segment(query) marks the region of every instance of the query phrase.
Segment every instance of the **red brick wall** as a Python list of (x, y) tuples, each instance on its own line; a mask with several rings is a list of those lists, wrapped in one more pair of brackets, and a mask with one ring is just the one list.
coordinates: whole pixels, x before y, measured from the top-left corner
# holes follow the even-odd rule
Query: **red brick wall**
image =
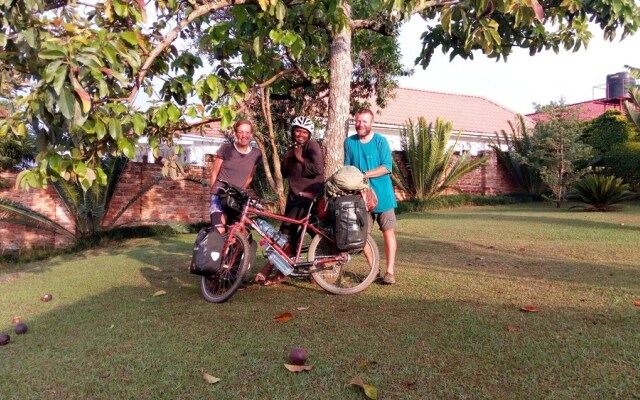
[[(21, 204), (40, 212), (72, 232), (75, 232), (75, 222), (70, 218), (64, 205), (51, 185), (45, 189), (24, 191), (14, 189), (17, 173), (5, 171), (0, 176), (12, 185), (7, 188), (0, 188), (0, 196)], [(21, 248), (30, 247), (64, 247), (71, 242), (63, 235), (32, 228), (0, 221), (0, 247), (3, 251), (7, 247), (14, 245)]]
[[(180, 221), (186, 223), (196, 223), (208, 220), (209, 188), (185, 179), (187, 177), (202, 179), (208, 183), (211, 163), (209, 157), (205, 167), (189, 167), (185, 169), (185, 175), (174, 181), (167, 178), (161, 180), (139, 199), (116, 221), (114, 225), (129, 224), (152, 224), (160, 220)], [(75, 223), (70, 217), (64, 205), (53, 188), (25, 191), (15, 189), (13, 186), (17, 173), (6, 172), (1, 175), (13, 184), (10, 188), (0, 189), (0, 197), (5, 197), (45, 214), (59, 223), (72, 232), (75, 232)], [(129, 162), (114, 195), (103, 226), (111, 225), (116, 215), (135, 195), (143, 187), (161, 174), (161, 165)], [(0, 250), (16, 244), (19, 248), (46, 247), (63, 247), (69, 245), (70, 241), (62, 235), (45, 232), (40, 230), (0, 221)]]

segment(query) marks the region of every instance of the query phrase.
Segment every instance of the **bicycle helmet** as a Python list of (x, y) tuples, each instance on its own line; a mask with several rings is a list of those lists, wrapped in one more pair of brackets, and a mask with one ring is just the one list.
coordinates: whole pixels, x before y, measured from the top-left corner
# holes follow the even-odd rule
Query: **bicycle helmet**
[(300, 127), (307, 130), (310, 134), (311, 135), (313, 135), (314, 131), (314, 125), (310, 118), (303, 116), (298, 116), (292, 121), (290, 133), (293, 134), (293, 129), (296, 127)]

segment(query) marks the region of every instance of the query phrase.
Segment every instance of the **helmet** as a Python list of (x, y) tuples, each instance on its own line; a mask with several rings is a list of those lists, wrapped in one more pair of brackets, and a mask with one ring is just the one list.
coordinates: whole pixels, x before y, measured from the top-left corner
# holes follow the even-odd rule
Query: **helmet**
[(292, 121), (291, 128), (291, 134), (293, 133), (293, 129), (296, 127), (300, 127), (309, 131), (310, 135), (313, 135), (314, 131), (314, 125), (310, 118), (303, 116), (298, 116)]

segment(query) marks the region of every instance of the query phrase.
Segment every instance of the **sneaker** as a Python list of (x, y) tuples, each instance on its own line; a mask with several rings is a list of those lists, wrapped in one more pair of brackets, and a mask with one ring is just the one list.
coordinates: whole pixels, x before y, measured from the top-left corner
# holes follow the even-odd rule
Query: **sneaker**
[(395, 284), (396, 282), (396, 280), (394, 274), (386, 273), (384, 276), (384, 278), (382, 280), (384, 284)]

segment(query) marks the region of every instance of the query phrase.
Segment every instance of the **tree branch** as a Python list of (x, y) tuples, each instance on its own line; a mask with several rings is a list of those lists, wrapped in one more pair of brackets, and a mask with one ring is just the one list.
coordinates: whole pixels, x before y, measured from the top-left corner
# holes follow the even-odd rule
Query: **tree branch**
[(160, 43), (150, 52), (148, 57), (138, 72), (135, 84), (128, 99), (129, 104), (133, 103), (139, 91), (141, 85), (150, 67), (157, 57), (171, 45), (176, 39), (181, 31), (196, 19), (214, 11), (233, 5), (237, 5), (254, 3), (254, 0), (231, 0), (215, 1), (215, 0), (196, 7), (193, 12), (184, 19), (178, 23), (178, 25), (170, 31)]

